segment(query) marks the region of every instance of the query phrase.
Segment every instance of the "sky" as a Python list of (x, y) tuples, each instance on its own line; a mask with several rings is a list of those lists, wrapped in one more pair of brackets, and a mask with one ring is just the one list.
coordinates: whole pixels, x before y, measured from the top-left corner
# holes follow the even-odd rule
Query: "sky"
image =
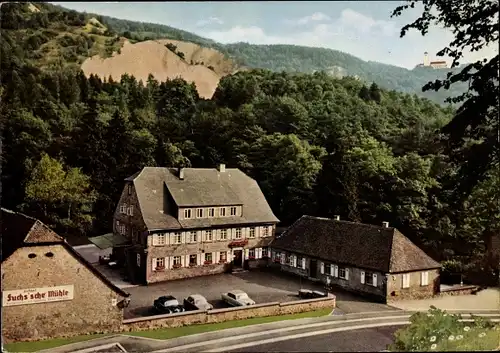
[[(391, 19), (392, 10), (399, 5), (402, 1), (359, 1), (255, 2), (251, 2), (118, 2), (53, 2), (67, 8), (129, 20), (163, 24), (188, 31), (207, 38), (223, 43), (245, 42), (255, 44), (292, 44), (333, 49), (342, 51), (366, 60), (376, 61), (411, 69), (423, 61), (423, 53), (427, 51), (431, 60), (446, 60), (435, 55), (453, 39), (452, 33), (447, 30), (435, 27), (425, 36), (413, 30), (400, 39), (400, 28), (418, 18), (421, 13), (420, 9), (409, 10), (399, 17)], [(498, 43), (480, 52), (465, 54), (465, 61), (473, 61), (484, 58), (490, 58), (498, 54)]]

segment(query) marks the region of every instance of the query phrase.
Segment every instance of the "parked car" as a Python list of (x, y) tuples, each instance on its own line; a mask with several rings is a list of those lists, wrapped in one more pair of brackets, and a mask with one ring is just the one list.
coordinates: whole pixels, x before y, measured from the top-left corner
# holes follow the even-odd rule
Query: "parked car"
[(158, 312), (164, 314), (176, 313), (185, 311), (184, 307), (183, 306), (179, 304), (178, 300), (174, 297), (170, 295), (166, 295), (168, 296), (161, 296), (155, 300), (154, 301), (154, 309)]
[(298, 293), (298, 296), (302, 299), (309, 299), (326, 297), (329, 295), (328, 294), (324, 292), (318, 291), (314, 291), (307, 289), (300, 289)]
[(213, 306), (209, 303), (208, 302), (205, 297), (199, 294), (193, 294), (184, 299), (183, 303), (186, 310), (209, 310), (213, 309)]
[(249, 298), (247, 294), (241, 290), (233, 290), (226, 293), (222, 293), (221, 297), (223, 301), (227, 303), (232, 306), (240, 306), (255, 305), (255, 301), (254, 301), (250, 298)]

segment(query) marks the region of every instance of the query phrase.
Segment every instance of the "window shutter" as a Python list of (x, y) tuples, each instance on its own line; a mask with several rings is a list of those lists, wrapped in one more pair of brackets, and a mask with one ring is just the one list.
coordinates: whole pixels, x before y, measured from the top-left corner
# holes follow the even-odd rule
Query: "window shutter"
[(285, 262), (285, 255), (283, 252), (281, 255), (281, 264), (284, 264)]
[(424, 276), (425, 272), (421, 272), (421, 285), (423, 286), (425, 282)]
[(153, 242), (153, 246), (159, 245), (158, 244), (158, 236), (155, 234), (153, 234), (152, 238)]
[(197, 264), (198, 266), (202, 265), (202, 254), (198, 253), (200, 254), (197, 254)]
[(377, 274), (373, 274), (373, 286), (375, 286), (376, 288), (377, 284)]
[(302, 265), (302, 269), (305, 269), (306, 267), (306, 260), (303, 256), (302, 260), (302, 264), (300, 265)]
[(256, 258), (258, 259), (262, 258), (262, 248), (256, 248)]
[(364, 284), (365, 284), (365, 272), (363, 271), (361, 271), (361, 283)]
[(152, 258), (152, 269), (153, 271), (156, 270), (156, 260), (157, 260), (156, 258)]
[(184, 266), (187, 267), (189, 266), (190, 262), (190, 255), (185, 255)]
[(181, 232), (181, 243), (183, 244), (187, 243), (186, 240), (186, 234), (185, 232)]
[(323, 262), (321, 262), (320, 265), (320, 270), (321, 274), (324, 274), (324, 267), (325, 267)]
[(249, 256), (249, 249), (245, 249), (244, 252), (244, 259), (247, 260)]
[(215, 232), (215, 238), (216, 240), (220, 240), (221, 238), (221, 230), (219, 229), (218, 228)]
[(330, 265), (330, 271), (329, 275), (332, 276), (334, 276), (335, 270), (335, 265), (331, 264)]
[(297, 256), (294, 255), (293, 258), (293, 267), (297, 267)]
[(334, 277), (338, 277), (338, 266), (336, 265), (334, 265)]
[(348, 280), (349, 278), (349, 270), (347, 267), (345, 270), (345, 274), (346, 278), (344, 279)]
[(215, 257), (213, 259), (213, 263), (218, 263), (220, 259), (220, 252), (216, 251), (218, 252), (215, 252)]

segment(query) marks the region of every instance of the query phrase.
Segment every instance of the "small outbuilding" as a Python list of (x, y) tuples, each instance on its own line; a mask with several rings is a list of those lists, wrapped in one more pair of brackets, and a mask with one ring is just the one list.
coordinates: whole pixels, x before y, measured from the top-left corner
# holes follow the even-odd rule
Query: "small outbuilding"
[(129, 294), (118, 288), (83, 258), (61, 237), (40, 221), (29, 216), (1, 208), (2, 249), (1, 260), (2, 284), (2, 340), (6, 342), (43, 339), (105, 331), (113, 331), (120, 328), (123, 318), (123, 309), (129, 302)]

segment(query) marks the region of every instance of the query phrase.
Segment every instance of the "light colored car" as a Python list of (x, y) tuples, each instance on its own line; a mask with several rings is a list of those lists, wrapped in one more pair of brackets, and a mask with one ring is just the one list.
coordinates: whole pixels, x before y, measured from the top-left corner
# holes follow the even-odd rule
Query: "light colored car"
[(184, 299), (184, 307), (189, 310), (212, 310), (213, 306), (209, 303), (205, 297), (199, 294), (193, 294)]
[(249, 298), (247, 294), (241, 290), (233, 290), (226, 293), (222, 293), (221, 297), (223, 301), (227, 303), (232, 306), (241, 306), (253, 305), (257, 304), (250, 298)]

